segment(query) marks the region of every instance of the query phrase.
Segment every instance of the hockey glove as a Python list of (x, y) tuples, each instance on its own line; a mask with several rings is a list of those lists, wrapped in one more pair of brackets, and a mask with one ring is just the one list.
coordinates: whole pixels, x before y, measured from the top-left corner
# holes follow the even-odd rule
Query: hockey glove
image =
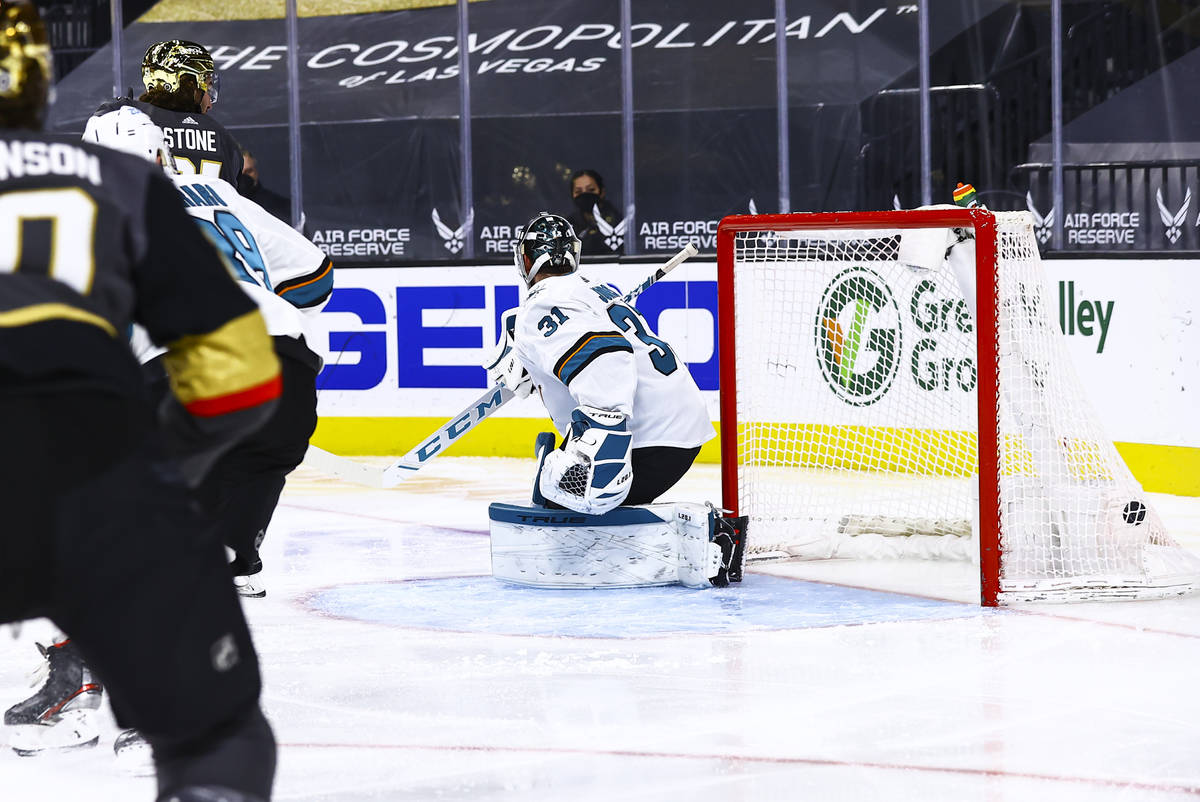
[(515, 348), (515, 326), (517, 310), (513, 309), (504, 315), (501, 336), (483, 366), (487, 371), (489, 381), (492, 385), (501, 384), (511, 390), (518, 399), (528, 397), (533, 389), (532, 379), (518, 358)]
[(545, 458), (539, 478), (539, 489), (546, 499), (569, 509), (589, 514), (602, 514), (620, 505), (628, 495), (632, 478), (631, 455), (631, 436), (628, 432), (626, 416), (621, 413), (581, 405), (573, 411), (571, 429), (564, 449), (552, 452)]

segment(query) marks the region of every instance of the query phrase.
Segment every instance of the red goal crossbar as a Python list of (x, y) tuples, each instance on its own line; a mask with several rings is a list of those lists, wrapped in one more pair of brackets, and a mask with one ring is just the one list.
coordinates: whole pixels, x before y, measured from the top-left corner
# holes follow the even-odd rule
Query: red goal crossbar
[(977, 270), (976, 331), (977, 342), (978, 386), (979, 532), (980, 544), (981, 603), (993, 607), (998, 602), (1000, 563), (999, 470), (999, 431), (997, 411), (999, 400), (997, 349), (996, 222), (994, 215), (984, 209), (941, 208), (903, 211), (814, 213), (728, 216), (721, 221), (717, 236), (718, 274), (718, 320), (721, 434), (721, 463), (723, 506), (735, 514), (754, 514), (738, 507), (738, 444), (735, 295), (735, 237), (738, 232), (763, 231), (960, 228), (973, 228), (976, 240), (977, 264), (991, 267)]

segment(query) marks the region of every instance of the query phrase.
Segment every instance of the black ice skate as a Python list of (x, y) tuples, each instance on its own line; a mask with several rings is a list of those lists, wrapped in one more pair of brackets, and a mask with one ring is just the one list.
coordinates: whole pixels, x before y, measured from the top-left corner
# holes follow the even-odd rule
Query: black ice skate
[(245, 558), (241, 555), (236, 555), (231, 564), (235, 588), (239, 596), (247, 598), (261, 598), (267, 594), (261, 573), (263, 566), (258, 550), (262, 543), (265, 535), (264, 531), (260, 530), (255, 538), (253, 554)]
[(34, 675), (34, 685), (44, 679), (38, 691), (29, 698), (10, 707), (4, 714), (4, 723), (9, 729), (9, 743), (17, 754), (27, 756), (46, 751), (96, 746), (99, 735), (96, 716), (102, 700), (103, 689), (69, 639), (48, 647), (37, 644), (44, 658), (43, 664)]
[(247, 598), (261, 598), (265, 597), (266, 593), (265, 585), (260, 573), (245, 575), (234, 575), (234, 586), (239, 596)]

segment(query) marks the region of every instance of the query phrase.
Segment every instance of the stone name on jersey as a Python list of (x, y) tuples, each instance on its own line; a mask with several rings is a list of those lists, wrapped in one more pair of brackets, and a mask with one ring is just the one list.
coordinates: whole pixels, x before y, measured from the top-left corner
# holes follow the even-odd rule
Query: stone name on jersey
[(217, 132), (212, 130), (178, 127), (163, 127), (166, 142), (170, 151), (185, 150), (203, 151), (217, 153)]

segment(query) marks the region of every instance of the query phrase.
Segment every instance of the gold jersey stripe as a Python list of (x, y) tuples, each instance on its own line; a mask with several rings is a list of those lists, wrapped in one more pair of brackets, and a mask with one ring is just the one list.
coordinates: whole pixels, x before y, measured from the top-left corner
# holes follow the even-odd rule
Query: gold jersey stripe
[(280, 374), (280, 365), (260, 312), (256, 309), (236, 318), (210, 333), (184, 337), (170, 344), (164, 360), (174, 394), (185, 407), (238, 394), (269, 383)]
[(57, 319), (88, 323), (97, 326), (113, 337), (118, 336), (115, 327), (107, 320), (99, 315), (64, 303), (44, 303), (27, 306), (12, 310), (0, 312), (0, 327), (17, 327)]

